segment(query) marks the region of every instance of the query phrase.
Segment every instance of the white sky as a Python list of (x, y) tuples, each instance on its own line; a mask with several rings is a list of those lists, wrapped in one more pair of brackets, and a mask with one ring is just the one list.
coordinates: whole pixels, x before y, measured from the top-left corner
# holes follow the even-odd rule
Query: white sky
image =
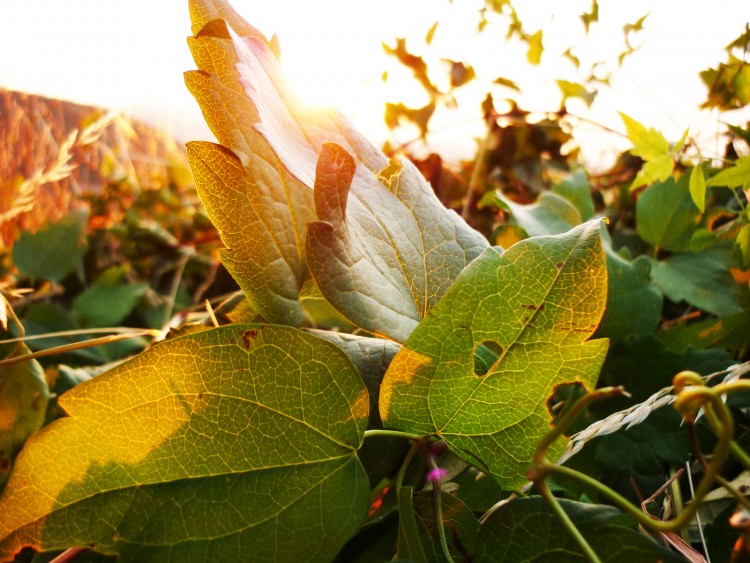
[[(386, 100), (417, 104), (426, 102), (405, 71), (382, 51), (381, 40), (393, 45), (396, 36), (407, 36), (407, 47), (416, 53), (425, 52), (423, 37), (434, 21), (440, 21), (431, 53), (435, 61), (442, 56), (473, 63), (481, 80), (458, 91), (465, 113), (436, 117), (435, 127), (441, 129), (429, 139), (448, 156), (470, 156), (474, 146), (473, 137), (482, 134), (478, 106), (494, 77), (501, 76), (515, 80), (523, 89), (522, 107), (537, 110), (555, 110), (561, 100), (554, 79), (580, 80), (583, 76), (557, 55), (572, 44), (583, 60), (613, 59), (623, 49), (621, 27), (650, 11), (644, 30), (634, 40), (643, 45), (613, 77), (611, 90), (602, 90), (590, 113), (574, 101), (569, 109), (622, 132), (623, 128), (616, 111), (624, 112), (676, 140), (686, 127), (699, 134), (713, 154), (721, 150), (711, 142), (718, 126), (716, 114), (698, 113), (697, 106), (706, 96), (697, 72), (726, 59), (722, 47), (741, 33), (750, 16), (748, 0), (600, 0), (600, 22), (586, 39), (577, 15), (589, 9), (591, 0), (516, 0), (516, 4), (528, 32), (544, 28), (546, 50), (540, 68), (527, 65), (522, 45), (504, 43), (504, 26), (490, 27), (482, 35), (475, 34), (481, 0), (285, 0), (234, 0), (235, 9), (266, 34), (278, 33), (287, 75), (304, 100), (338, 106), (367, 135), (377, 142), (384, 140), (383, 105)], [(108, 107), (131, 109), (135, 117), (145, 117), (168, 128), (183, 139), (208, 136), (199, 111), (183, 84), (182, 71), (194, 68), (185, 40), (190, 30), (186, 0), (3, 0), (0, 4), (0, 21), (4, 23), (0, 41), (0, 86)], [(588, 127), (578, 137), (589, 160), (600, 162), (628, 143)], [(739, 124), (750, 120), (749, 112), (730, 117)], [(492, 88), (496, 99), (508, 94), (507, 90)], [(379, 77), (388, 68), (390, 81), (383, 83)]]

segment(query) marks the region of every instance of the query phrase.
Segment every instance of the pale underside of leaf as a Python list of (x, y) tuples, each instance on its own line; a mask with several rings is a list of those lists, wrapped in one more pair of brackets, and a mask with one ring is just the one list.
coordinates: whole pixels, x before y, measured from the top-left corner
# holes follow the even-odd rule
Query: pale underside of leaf
[[(0, 558), (6, 558), (26, 544), (44, 550), (84, 545), (134, 561), (245, 560), (252, 556), (260, 560), (313, 560), (330, 558), (357, 528), (366, 511), (368, 496), (367, 478), (354, 452), (361, 444), (368, 413), (368, 395), (359, 375), (344, 354), (332, 344), (291, 328), (257, 325), (243, 325), (210, 330), (167, 341), (111, 371), (73, 389), (59, 401), (70, 416), (52, 424), (28, 443), (0, 500)], [(284, 536), (294, 530), (306, 539), (291, 545)]]
[(379, 172), (388, 165), (388, 161), (384, 154), (358, 132), (353, 127), (341, 113), (333, 109), (306, 106), (295, 97), (284, 81), (279, 64), (264, 41), (254, 37), (239, 37), (230, 30), (238, 61), (237, 68), (246, 93), (257, 109), (260, 119), (255, 128), (265, 137), (287, 169), (305, 185), (313, 186), (316, 162), (324, 143), (335, 143), (343, 147), (371, 171)]
[[(385, 426), (411, 432), (439, 434), (459, 456), (493, 475), (503, 486), (516, 486), (523, 482), (537, 442), (550, 428), (551, 418), (545, 403), (556, 385), (576, 381), (593, 388), (609, 344), (605, 339), (586, 342), (600, 322), (606, 301), (607, 276), (597, 223), (590, 222), (557, 237), (540, 237), (522, 241), (503, 254), (489, 248), (462, 273), (441, 301), (415, 330), (392, 362), (381, 386), (380, 407)], [(477, 375), (473, 363), (477, 346), (490, 342), (500, 353), (486, 375)]]
[(387, 180), (379, 178), (340, 147), (329, 143), (322, 151), (316, 172), (315, 201), (319, 221), (309, 225), (307, 247), (308, 262), (314, 278), (328, 300), (353, 322), (368, 330), (403, 342), (418, 323), (437, 302), (460, 272), (487, 246), (486, 240), (470, 228), (455, 214), (442, 206), (427, 183), (410, 163), (404, 160), (396, 173)]

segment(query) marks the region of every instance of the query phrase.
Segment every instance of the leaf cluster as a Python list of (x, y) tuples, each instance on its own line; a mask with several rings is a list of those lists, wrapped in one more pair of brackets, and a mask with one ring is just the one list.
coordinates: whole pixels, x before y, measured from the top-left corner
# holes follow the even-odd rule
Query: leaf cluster
[[(283, 80), (277, 48), (223, 0), (190, 0), (192, 34), (188, 43), (197, 67), (184, 76), (218, 142), (189, 142), (186, 153), (196, 184), (149, 192), (117, 178), (82, 211), (18, 237), (3, 263), (11, 283), (2, 310), (8, 340), (0, 366), (0, 475), (8, 475), (0, 500), (0, 560), (30, 560), (30, 554), (84, 548), (92, 558), (115, 556), (124, 561), (351, 561), (684, 560), (677, 552), (639, 532), (631, 506), (603, 492), (634, 500), (651, 496), (679, 508), (690, 487), (677, 481), (666, 494), (664, 485), (677, 467), (715, 474), (740, 503), (748, 504), (730, 481), (741, 475), (743, 462), (707, 464), (702, 453), (730, 439), (710, 406), (704, 420), (654, 404), (679, 371), (709, 376), (748, 359), (750, 292), (749, 156), (732, 158), (719, 165), (691, 152), (689, 134), (672, 145), (660, 132), (622, 114), (632, 149), (607, 173), (593, 177), (576, 163), (564, 103), (570, 97), (594, 98), (587, 86), (562, 80), (563, 107), (540, 120), (514, 104), (499, 112), (490, 94), (482, 105), (487, 131), (475, 158), (450, 172), (436, 155), (420, 161), (371, 144), (337, 111), (306, 107), (291, 95)], [(436, 104), (451, 103), (452, 91), (475, 77), (470, 64), (449, 60), (449, 87), (437, 86), (424, 61), (399, 40), (388, 51), (411, 70)], [(160, 343), (131, 339), (92, 349), (79, 342), (78, 330), (103, 330), (125, 324), (158, 332)], [(543, 56), (542, 31), (527, 32), (511, 2), (487, 2), (482, 19), (492, 12), (508, 19), (508, 35), (528, 42), (530, 64)], [(708, 551), (722, 553), (740, 535), (722, 515), (710, 518)], [(432, 109), (392, 104), (385, 117), (393, 127), (405, 116), (428, 134)], [(734, 393), (728, 402), (737, 429), (748, 423), (746, 399)], [(222, 302), (197, 319), (187, 312), (205, 297)], [(646, 16), (623, 29), (627, 56)], [(631, 394), (590, 405), (592, 397), (616, 393), (596, 387), (625, 387)], [(580, 17), (586, 31), (599, 20), (597, 1)], [(683, 544), (679, 553), (694, 556), (701, 547)], [(735, 126), (736, 141), (750, 139), (750, 132)], [(746, 436), (739, 435), (735, 448), (746, 449)]]

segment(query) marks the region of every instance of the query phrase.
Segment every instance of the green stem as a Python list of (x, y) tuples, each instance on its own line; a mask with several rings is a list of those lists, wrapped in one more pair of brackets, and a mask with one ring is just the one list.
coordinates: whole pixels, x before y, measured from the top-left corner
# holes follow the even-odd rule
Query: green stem
[[(436, 477), (432, 480), (434, 505), (438, 535), (442, 551), (445, 558), (448, 563), (453, 563), (453, 559), (448, 546), (443, 519), (440, 476), (436, 474)], [(437, 473), (439, 469), (434, 458), (429, 457), (429, 461), (432, 469)]]
[(396, 493), (398, 496), (403, 485), (403, 481), (406, 471), (411, 463), (418, 450), (420, 445), (420, 441), (414, 441), (412, 444), (410, 449), (403, 461), (401, 467), (400, 467), (395, 480)]
[(548, 487), (546, 481), (542, 480), (536, 484), (537, 488), (542, 496), (547, 502), (555, 515), (568, 533), (572, 537), (587, 559), (591, 563), (601, 563), (601, 560), (556, 499)]
[(558, 474), (578, 481), (606, 497), (620, 508), (634, 517), (638, 523), (651, 530), (661, 532), (673, 532), (683, 527), (692, 519), (703, 499), (712, 487), (721, 466), (729, 453), (733, 434), (733, 423), (731, 414), (719, 395), (714, 393), (712, 389), (697, 386), (687, 388), (681, 391), (675, 404), (679, 408), (689, 408), (703, 402), (707, 418), (717, 432), (718, 440), (710, 463), (706, 466), (704, 475), (696, 490), (693, 500), (680, 515), (669, 521), (654, 520), (646, 515), (626, 499), (605, 485), (587, 475), (566, 467), (553, 464), (544, 459), (535, 465), (533, 476), (536, 486), (549, 474)]
[(365, 431), (364, 436), (365, 439), (378, 436), (385, 436), (404, 439), (415, 440), (421, 440), (426, 437), (425, 435), (386, 429), (372, 429)]
[(750, 470), (750, 458), (739, 445), (736, 441), (732, 440), (730, 444), (730, 451), (733, 456), (748, 470)]

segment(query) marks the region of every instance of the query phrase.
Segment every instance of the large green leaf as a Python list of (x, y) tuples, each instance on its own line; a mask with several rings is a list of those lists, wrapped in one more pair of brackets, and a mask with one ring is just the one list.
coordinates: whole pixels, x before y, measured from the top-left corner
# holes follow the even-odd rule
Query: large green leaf
[[(577, 547), (574, 541), (561, 527), (559, 521), (541, 497), (529, 497), (512, 501), (496, 511), (479, 529), (475, 561), (479, 563), (508, 563), (538, 561), (553, 561), (557, 563), (583, 562), (587, 560)], [(590, 505), (562, 499), (559, 502), (602, 561), (609, 563), (625, 563), (655, 561), (666, 563), (677, 563), (684, 560), (678, 555), (634, 529), (622, 525), (617, 522), (622, 513), (614, 507), (599, 505)]]
[[(531, 238), (517, 243), (504, 254), (489, 248), (463, 272), (438, 305), (416, 329), (391, 364), (381, 387), (380, 410), (386, 427), (441, 436), (456, 454), (494, 476), (501, 485), (512, 488), (523, 483), (537, 442), (548, 430), (552, 419), (544, 404), (556, 385), (577, 380), (592, 389), (609, 345), (605, 339), (587, 342), (602, 317), (606, 299), (607, 278), (598, 222), (590, 222), (559, 236)], [(475, 362), (475, 352), (482, 345), (497, 358), (485, 375)], [(562, 443), (553, 448), (552, 456), (565, 447)]]
[(203, 331), (166, 341), (107, 373), (79, 385), (60, 398), (60, 405), (70, 416), (53, 423), (26, 444), (0, 502), (0, 559), (6, 559), (26, 544), (44, 550), (86, 545), (104, 553), (118, 553), (123, 561), (326, 561), (356, 532), (367, 511), (369, 492), (367, 478), (355, 454), (362, 441), (368, 414), (367, 390), (351, 363), (335, 345), (292, 328), (263, 325), (240, 325)]
[(314, 192), (316, 209), (320, 221), (309, 225), (307, 251), (311, 271), (325, 297), (356, 324), (372, 332), (388, 336), (398, 341), (404, 341), (418, 323), (438, 301), (456, 277), (488, 244), (484, 238), (465, 224), (458, 215), (444, 208), (415, 167), (406, 160), (402, 161), (403, 168), (387, 179), (379, 179), (338, 145), (328, 144), (322, 151), (318, 162)]

